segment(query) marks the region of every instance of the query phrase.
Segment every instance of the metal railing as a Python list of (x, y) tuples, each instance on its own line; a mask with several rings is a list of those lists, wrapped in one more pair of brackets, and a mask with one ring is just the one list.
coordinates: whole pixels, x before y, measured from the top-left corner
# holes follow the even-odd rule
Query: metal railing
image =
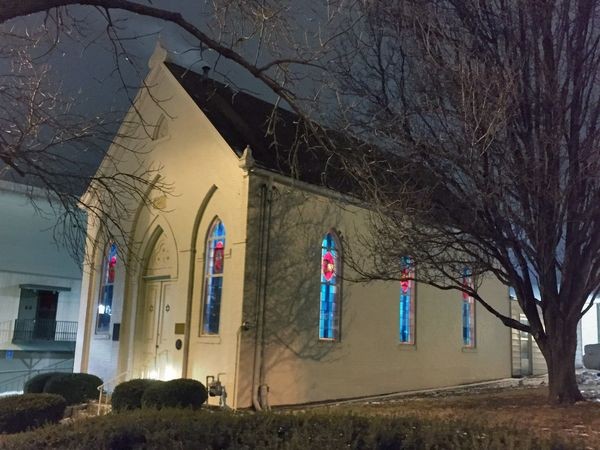
[(15, 319), (14, 323), (13, 338), (13, 342), (29, 342), (36, 341), (75, 342), (77, 334), (77, 321), (59, 321), (47, 319)]
[[(97, 387), (99, 394), (97, 410), (97, 415), (101, 415), (102, 409), (107, 407), (110, 399), (107, 391), (112, 391), (111, 386), (114, 388), (118, 383), (126, 378), (130, 375), (131, 371), (126, 371), (121, 373)], [(103, 398), (106, 402), (106, 404), (103, 404)]]
[[(22, 392), (25, 382), (34, 376), (42, 373), (53, 372), (63, 372), (68, 373), (72, 372), (72, 368), (73, 360), (63, 360), (61, 361), (46, 367), (38, 369), (28, 369), (0, 372), (0, 377), (7, 376), (10, 377), (0, 381), (0, 394), (8, 392)], [(69, 365), (68, 368), (64, 366)]]

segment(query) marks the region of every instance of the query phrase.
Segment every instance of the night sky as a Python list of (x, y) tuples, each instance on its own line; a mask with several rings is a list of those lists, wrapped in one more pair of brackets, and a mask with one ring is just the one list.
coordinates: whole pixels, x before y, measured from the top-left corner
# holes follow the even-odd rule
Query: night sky
[[(61, 32), (59, 44), (47, 55), (35, 61), (41, 64), (49, 64), (52, 75), (59, 85), (62, 94), (73, 99), (73, 111), (89, 118), (108, 115), (121, 118), (129, 107), (129, 98), (133, 98), (142, 79), (147, 73), (147, 63), (158, 40), (169, 52), (169, 58), (183, 66), (199, 71), (196, 63), (202, 59), (213, 66), (212, 76), (218, 79), (231, 81), (237, 86), (247, 88), (254, 94), (260, 94), (268, 100), (274, 101), (273, 94), (242, 70), (220, 57), (216, 66), (217, 56), (213, 51), (204, 50), (201, 56), (197, 40), (170, 23), (121, 11), (112, 11), (112, 19), (119, 29), (119, 34), (130, 58), (120, 55), (119, 59), (129, 90), (125, 90), (119, 76), (115, 71), (116, 66), (114, 49), (106, 33), (106, 21), (102, 14), (92, 7), (68, 7), (73, 20), (78, 22), (78, 29), (83, 32)], [(183, 0), (175, 2), (164, 0), (154, 0), (151, 5), (181, 12), (187, 20), (202, 28), (207, 13), (205, 3), (192, 0)], [(3, 30), (13, 29), (21, 32), (38, 27), (44, 19), (44, 14), (38, 14), (3, 24)], [(96, 152), (82, 152), (76, 156), (91, 174), (103, 155)], [(4, 61), (0, 66), (0, 70), (10, 70), (10, 61)], [(0, 171), (0, 178), (13, 178), (14, 174)], [(113, 128), (116, 133), (118, 119)]]

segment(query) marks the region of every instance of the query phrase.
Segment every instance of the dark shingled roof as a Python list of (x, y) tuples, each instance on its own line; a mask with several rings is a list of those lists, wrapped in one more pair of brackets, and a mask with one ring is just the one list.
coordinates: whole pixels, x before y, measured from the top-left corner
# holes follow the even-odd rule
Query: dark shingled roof
[(349, 180), (345, 178), (340, 159), (319, 145), (316, 139), (308, 137), (303, 124), (297, 115), (242, 91), (234, 91), (228, 86), (170, 62), (165, 62), (166, 66), (238, 156), (242, 155), (246, 146), (250, 146), (255, 163), (259, 167), (312, 184), (347, 192)]

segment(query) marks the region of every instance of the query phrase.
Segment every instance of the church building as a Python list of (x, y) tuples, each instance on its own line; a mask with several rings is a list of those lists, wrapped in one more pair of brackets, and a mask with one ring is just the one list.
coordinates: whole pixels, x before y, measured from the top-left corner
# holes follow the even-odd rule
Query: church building
[[(167, 60), (166, 51), (157, 45), (145, 84), (152, 89), (140, 91), (134, 106), (153, 127), (133, 126), (131, 110), (99, 171), (108, 174), (116, 170), (137, 173), (141, 167), (155, 169), (170, 190), (148, 189), (146, 202), (140, 202), (130, 220), (121, 226), (127, 229), (126, 242), (108, 241), (93, 216), (89, 221), (86, 270), (83, 275), (75, 369), (102, 376), (110, 390), (118, 382), (137, 377), (168, 379), (186, 377), (216, 386), (215, 393), (226, 392), (228, 405), (236, 408), (276, 406), (361, 397), (511, 377), (511, 331), (462, 292), (440, 290), (407, 280), (402, 282), (376, 281), (367, 284), (352, 282), (352, 271), (345, 262), (345, 244), (369, 230), (368, 212), (337, 188), (335, 176), (323, 182), (323, 158), (294, 141), (297, 120), (293, 114), (279, 107), (273, 119), (273, 105), (243, 91), (238, 91)], [(510, 316), (508, 289), (492, 277), (483, 281), (480, 290), (492, 306)], [(124, 151), (119, 139), (135, 142), (139, 151)]]

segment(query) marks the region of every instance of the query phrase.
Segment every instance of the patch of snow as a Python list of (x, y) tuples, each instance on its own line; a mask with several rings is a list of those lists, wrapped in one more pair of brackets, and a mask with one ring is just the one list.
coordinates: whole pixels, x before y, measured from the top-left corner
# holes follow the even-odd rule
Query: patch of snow
[(7, 397), (12, 396), (19, 395), (23, 394), (23, 391), (8, 391), (0, 393), (0, 398), (3, 397)]
[(581, 369), (583, 370), (578, 370), (576, 375), (578, 384), (581, 392), (584, 397), (588, 400), (600, 401), (600, 371), (587, 369)]

